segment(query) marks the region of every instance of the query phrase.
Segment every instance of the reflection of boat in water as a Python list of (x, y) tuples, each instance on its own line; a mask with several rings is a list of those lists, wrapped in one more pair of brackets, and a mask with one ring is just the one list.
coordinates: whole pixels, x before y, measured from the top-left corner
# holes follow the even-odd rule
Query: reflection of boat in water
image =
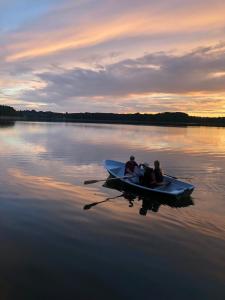
[[(190, 196), (185, 197), (180, 200), (166, 196), (167, 195), (156, 194), (146, 195), (146, 194), (134, 192), (129, 189), (126, 184), (121, 181), (113, 180), (107, 180), (103, 185), (103, 187), (119, 191), (121, 194), (117, 195), (119, 196), (110, 197), (98, 202), (94, 202), (90, 204), (85, 205), (83, 209), (88, 209), (99, 204), (118, 198), (123, 198), (128, 201), (130, 207), (134, 207), (134, 201), (142, 201), (142, 205), (139, 211), (140, 215), (146, 215), (148, 211), (158, 212), (161, 205), (165, 205), (176, 208), (180, 208), (189, 206), (194, 204)], [(108, 179), (112, 178), (110, 175)]]
[(165, 175), (164, 178), (165, 184), (163, 185), (157, 186), (153, 188), (144, 186), (140, 184), (136, 183), (133, 182), (132, 179), (126, 178), (124, 178), (125, 164), (121, 162), (110, 160), (106, 160), (105, 163), (105, 167), (109, 174), (114, 177), (117, 178), (126, 185), (133, 190), (148, 194), (152, 193), (162, 195), (164, 195), (177, 198), (177, 199), (182, 197), (191, 195), (194, 189), (194, 187), (192, 184), (184, 182), (175, 178)]
[(176, 208), (180, 208), (187, 207), (191, 205), (194, 205), (194, 203), (190, 196), (184, 197), (180, 200), (175, 198), (169, 198), (165, 195), (154, 194), (148, 195), (142, 193), (132, 192), (131, 192), (123, 182), (108, 180), (103, 185), (104, 187), (122, 192), (122, 196), (121, 194), (120, 197), (123, 196), (129, 203), (129, 207), (133, 206), (133, 202), (136, 200), (138, 201), (142, 201), (142, 206), (140, 209), (140, 214), (145, 215), (146, 215), (148, 210), (150, 210), (157, 213), (161, 205), (164, 205)]

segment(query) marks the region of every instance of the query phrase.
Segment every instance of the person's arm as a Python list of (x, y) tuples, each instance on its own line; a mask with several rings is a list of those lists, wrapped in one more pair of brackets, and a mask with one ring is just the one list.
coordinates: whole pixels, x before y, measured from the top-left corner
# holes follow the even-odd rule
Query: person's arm
[(160, 174), (162, 179), (163, 180), (157, 183), (159, 185), (165, 185), (163, 173), (161, 168), (158, 170), (160, 170)]
[(157, 182), (156, 183), (156, 178), (154, 172), (152, 172), (152, 177), (151, 175), (152, 181), (151, 183), (156, 184)]
[(166, 184), (165, 182), (156, 182), (157, 187), (158, 186), (162, 186)]
[(128, 168), (130, 167), (126, 168), (126, 174), (133, 174), (133, 172)]
[(133, 174), (133, 173), (130, 168), (129, 163), (128, 161), (125, 166), (125, 174)]

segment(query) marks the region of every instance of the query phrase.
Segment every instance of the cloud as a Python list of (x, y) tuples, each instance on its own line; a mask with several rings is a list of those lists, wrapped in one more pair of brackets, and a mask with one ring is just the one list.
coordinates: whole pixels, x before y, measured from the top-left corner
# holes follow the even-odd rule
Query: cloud
[[(40, 98), (48, 100), (50, 98), (59, 101), (64, 98), (79, 97), (106, 97), (104, 96), (126, 97), (132, 94), (163, 93), (185, 93), (203, 91), (209, 91), (207, 92), (218, 91), (225, 92), (225, 77), (223, 76), (225, 69), (225, 54), (223, 49), (224, 45), (214, 47), (200, 48), (192, 52), (179, 56), (171, 55), (163, 52), (150, 54), (144, 56), (136, 59), (130, 59), (121, 61), (117, 63), (104, 66), (98, 66), (97, 70), (76, 68), (69, 70), (62, 70), (58, 73), (52, 72), (41, 73), (37, 75), (41, 81), (45, 82), (46, 87), (35, 92)], [(212, 74), (219, 74), (220, 72), (221, 76), (212, 76)]]
[[(212, 107), (208, 101), (222, 105), (224, 90), (224, 55), (225, 45), (220, 41), (224, 41), (225, 23), (224, 15), (225, 2), (220, 0), (179, 1), (127, 0), (118, 1), (110, 0), (101, 1), (91, 0), (66, 1), (50, 0), (30, 1), (25, 11), (27, 0), (0, 1), (0, 71), (0, 101), (15, 104), (22, 108), (30, 107), (63, 111), (158, 111), (183, 108), (190, 111), (197, 108), (196, 100), (206, 112), (207, 108), (203, 103), (204, 99), (211, 111)], [(215, 111), (220, 110), (217, 105)]]
[[(67, 0), (61, 4), (56, 5), (47, 11), (41, 18), (41, 23), (39, 15), (33, 22), (30, 21), (19, 29), (7, 35), (3, 42), (5, 49), (5, 58), (8, 62), (12, 61), (32, 59), (37, 57), (46, 56), (65, 51), (91, 47), (95, 45), (100, 45), (110, 41), (112, 45), (115, 41), (126, 39), (131, 39), (129, 44), (144, 38), (153, 39), (166, 36), (170, 36), (171, 40), (177, 35), (183, 34), (183, 42), (186, 35), (196, 33), (202, 37), (208, 35), (213, 31), (215, 36), (215, 31), (219, 32), (224, 28), (225, 24), (224, 16), (225, 4), (218, 0), (214, 1), (199, 1), (197, 4), (192, 0), (187, 3), (183, 1), (179, 4), (177, 1), (173, 0), (166, 4), (165, 1), (149, 1), (145, 0), (135, 1), (128, 1), (124, 0), (119, 2), (108, 0), (104, 1), (95, 1), (93, 0), (76, 2)], [(143, 45), (149, 42), (145, 40)]]
[(94, 69), (83, 68), (61, 69), (36, 74), (43, 86), (20, 94), (23, 101), (30, 101), (50, 105), (56, 110), (81, 111), (114, 111), (121, 112), (128, 111), (155, 112), (169, 110), (180, 110), (189, 111), (202, 109), (203, 112), (208, 109), (212, 112), (214, 107), (217, 112), (224, 110), (225, 100), (225, 78), (224, 74), (225, 68), (225, 55), (224, 48), (225, 44), (222, 43), (213, 47), (207, 47), (195, 49), (191, 52), (181, 55), (174, 55), (162, 52), (149, 54), (136, 59), (129, 59), (120, 61), (120, 62), (103, 66), (99, 65)]

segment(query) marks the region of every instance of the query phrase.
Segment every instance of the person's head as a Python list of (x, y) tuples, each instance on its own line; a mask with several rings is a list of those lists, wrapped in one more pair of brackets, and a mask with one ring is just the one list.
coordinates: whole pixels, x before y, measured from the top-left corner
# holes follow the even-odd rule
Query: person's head
[(155, 168), (159, 168), (160, 167), (160, 163), (157, 159), (155, 162), (154, 160), (154, 166)]
[(135, 158), (132, 154), (130, 157), (131, 162), (132, 161), (136, 160), (135, 159)]
[(143, 165), (145, 168), (149, 167), (149, 164), (146, 162), (144, 162)]

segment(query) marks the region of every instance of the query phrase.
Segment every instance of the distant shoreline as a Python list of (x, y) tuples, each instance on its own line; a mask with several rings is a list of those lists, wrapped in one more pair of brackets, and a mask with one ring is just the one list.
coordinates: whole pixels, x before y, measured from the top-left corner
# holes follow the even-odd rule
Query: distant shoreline
[(0, 122), (13, 121), (40, 122), (53, 122), (76, 123), (82, 123), (111, 124), (138, 125), (151, 126), (174, 126), (178, 127), (197, 126), (220, 127), (225, 127), (225, 117), (203, 117), (189, 116), (188, 114), (181, 112), (168, 112), (153, 114), (142, 114), (138, 113), (128, 114), (104, 113), (59, 113), (48, 111), (34, 111), (36, 110), (16, 111), (13, 107), (0, 105)]
[(146, 126), (154, 126), (175, 127), (225, 127), (225, 124), (213, 124), (201, 123), (169, 122), (146, 122), (136, 121), (138, 122), (132, 121), (125, 121), (119, 120), (121, 121), (103, 120), (86, 120), (82, 119), (70, 120), (54, 119), (56, 120), (42, 119), (36, 119), (28, 120), (24, 118), (12, 117), (7, 117), (1, 118), (0, 116), (0, 123), (13, 122), (40, 122), (45, 123), (43, 122), (54, 123), (72, 123), (93, 124), (102, 124), (121, 125), (125, 125)]

